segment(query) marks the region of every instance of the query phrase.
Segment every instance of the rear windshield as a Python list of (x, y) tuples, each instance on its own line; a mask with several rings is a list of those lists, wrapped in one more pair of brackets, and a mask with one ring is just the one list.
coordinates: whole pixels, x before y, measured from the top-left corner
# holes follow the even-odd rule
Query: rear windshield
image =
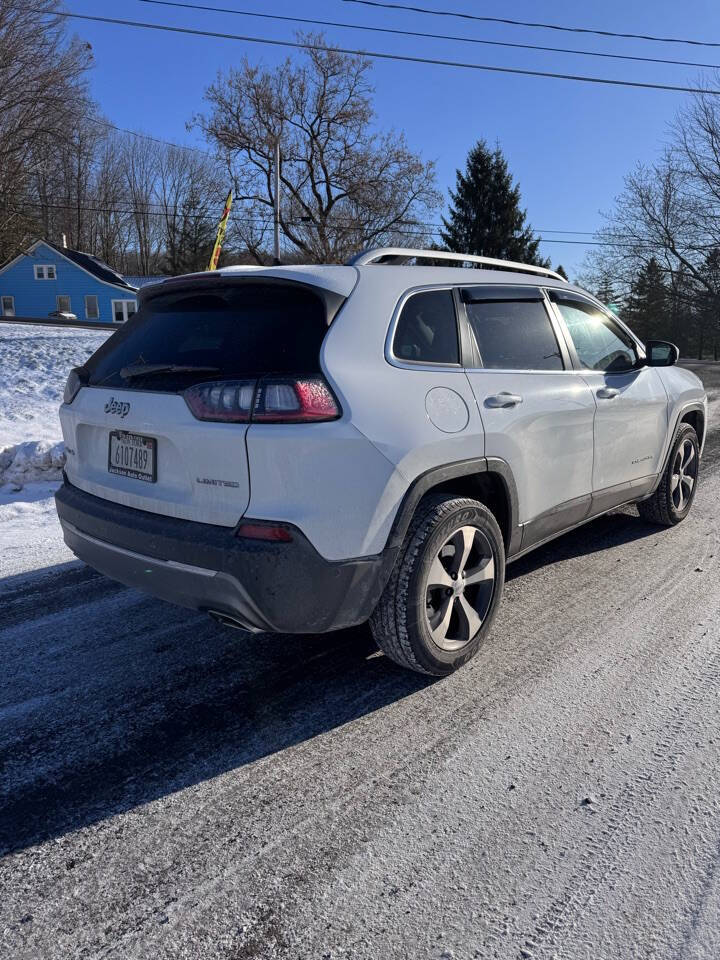
[[(165, 391), (182, 389), (192, 383), (204, 380), (236, 379), (270, 373), (319, 373), (319, 352), (327, 327), (325, 305), (319, 296), (301, 286), (260, 283), (251, 283), (206, 290), (168, 292), (150, 299), (126, 325), (90, 358), (85, 367), (90, 385)], [(168, 372), (156, 368), (162, 365), (200, 369)], [(143, 367), (157, 369), (142, 373)], [(128, 367), (134, 374), (128, 377)]]

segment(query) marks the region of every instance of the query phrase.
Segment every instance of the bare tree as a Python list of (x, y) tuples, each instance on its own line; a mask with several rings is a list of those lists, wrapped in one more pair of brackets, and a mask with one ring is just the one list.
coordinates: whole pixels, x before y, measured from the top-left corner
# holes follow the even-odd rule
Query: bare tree
[(585, 278), (592, 284), (604, 276), (610, 276), (622, 287), (626, 301), (653, 260), (662, 273), (669, 297), (666, 334), (688, 349), (695, 347), (700, 357), (708, 345), (717, 353), (720, 325), (717, 309), (720, 304), (720, 272), (717, 259), (720, 254), (720, 106), (715, 95), (703, 91), (691, 97), (670, 126), (670, 143), (658, 161), (651, 165), (640, 165), (625, 178), (624, 188), (598, 237), (603, 246), (586, 261)]
[(130, 206), (137, 260), (137, 269), (140, 274), (150, 274), (157, 261), (159, 229), (158, 221), (153, 212), (158, 172), (158, 155), (157, 146), (152, 140), (129, 136), (124, 141), (122, 147), (122, 167), (124, 176), (126, 195)]
[[(225, 154), (233, 172), (242, 216), (255, 219), (263, 208), (270, 215), (274, 205), (273, 167), (276, 144), (280, 144), (281, 162), (280, 225), (291, 255), (328, 262), (342, 261), (356, 249), (375, 243), (402, 240), (409, 227), (417, 234), (419, 221), (440, 204), (433, 163), (424, 162), (410, 150), (401, 133), (373, 133), (372, 88), (367, 77), (372, 63), (365, 57), (346, 55), (326, 45), (322, 35), (299, 36), (307, 46), (303, 64), (287, 60), (273, 71), (252, 64), (247, 60), (218, 79), (205, 93), (211, 111), (194, 119), (210, 141)], [(256, 238), (247, 245), (259, 262), (263, 257)]]
[(604, 270), (610, 268), (617, 274), (632, 277), (653, 258), (659, 261), (669, 276), (676, 271), (691, 279), (699, 288), (715, 294), (715, 273), (704, 268), (708, 252), (720, 245), (720, 106), (715, 95), (702, 92), (693, 95), (671, 125), (671, 143), (657, 162), (651, 165), (639, 165), (625, 179), (624, 188), (598, 237), (605, 247), (590, 261)]
[(89, 103), (84, 78), (91, 61), (89, 45), (77, 40), (68, 41), (60, 18), (52, 16), (60, 7), (58, 0), (0, 0), (0, 262), (19, 250), (37, 229), (38, 211), (29, 192), (31, 176), (53, 159), (54, 152), (87, 111)]
[(225, 199), (224, 184), (218, 164), (211, 157), (176, 146), (166, 146), (158, 151), (157, 186), (158, 204), (161, 214), (163, 256), (161, 268), (170, 275), (206, 269), (212, 251), (217, 221)]
[(103, 141), (99, 148), (95, 163), (94, 198), (95, 199), (93, 244), (91, 248), (101, 259), (119, 270), (125, 270), (127, 253), (131, 244), (132, 224), (132, 214), (129, 207), (123, 172), (123, 156), (120, 139), (116, 134), (110, 133)]

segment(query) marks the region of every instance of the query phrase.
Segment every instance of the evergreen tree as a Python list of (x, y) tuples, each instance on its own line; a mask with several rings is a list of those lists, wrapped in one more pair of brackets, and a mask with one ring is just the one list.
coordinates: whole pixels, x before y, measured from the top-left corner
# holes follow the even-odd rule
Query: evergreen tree
[(666, 338), (669, 334), (670, 316), (668, 292), (661, 266), (653, 256), (640, 270), (633, 284), (625, 316), (630, 326), (641, 340)]
[(596, 290), (596, 296), (603, 304), (608, 305), (616, 302), (615, 282), (612, 276), (608, 272), (603, 271), (597, 283)]
[(696, 299), (695, 312), (695, 325), (697, 329), (698, 347), (698, 358), (703, 359), (705, 347), (710, 347), (713, 359), (718, 360), (720, 333), (720, 248), (713, 248), (706, 256), (702, 271), (707, 283), (707, 289), (700, 290)]
[(563, 266), (560, 264), (555, 268), (555, 272), (557, 273), (567, 281), (569, 278)]
[(499, 147), (491, 151), (484, 140), (480, 140), (469, 153), (464, 173), (458, 170), (456, 176), (456, 190), (450, 191), (451, 203), (449, 219), (443, 218), (444, 230), (440, 233), (447, 250), (546, 266), (550, 264), (538, 255), (539, 240), (534, 237), (531, 227), (526, 224), (526, 212), (521, 209), (519, 185), (514, 185), (507, 163)]

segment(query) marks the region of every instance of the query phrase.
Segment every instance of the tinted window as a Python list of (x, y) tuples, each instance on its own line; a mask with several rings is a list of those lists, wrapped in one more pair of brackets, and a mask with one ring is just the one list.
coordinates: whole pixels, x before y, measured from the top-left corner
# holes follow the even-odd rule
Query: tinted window
[(498, 369), (560, 370), (564, 367), (561, 353), (547, 312), (542, 301), (506, 301), (494, 300), (467, 304), (467, 314), (476, 339), (483, 367)]
[(459, 364), (459, 352), (456, 317), (452, 292), (448, 290), (421, 292), (410, 297), (403, 307), (398, 321), (393, 342), (393, 353), (399, 359), (417, 362)]
[[(319, 351), (327, 329), (325, 307), (319, 296), (301, 287), (270, 284), (245, 284), (212, 289), (162, 294), (149, 299), (124, 327), (104, 344), (86, 364), (90, 384), (156, 390), (175, 390), (204, 379), (234, 379), (265, 373), (311, 373), (319, 371)], [(189, 373), (145, 375), (126, 381), (120, 374), (121, 368), (138, 364), (167, 364), (214, 368), (201, 375)]]
[(614, 321), (598, 308), (589, 302), (553, 295), (553, 299), (561, 312), (569, 331), (581, 364), (588, 369), (603, 371), (620, 371), (630, 369), (635, 365), (637, 358), (634, 342)]

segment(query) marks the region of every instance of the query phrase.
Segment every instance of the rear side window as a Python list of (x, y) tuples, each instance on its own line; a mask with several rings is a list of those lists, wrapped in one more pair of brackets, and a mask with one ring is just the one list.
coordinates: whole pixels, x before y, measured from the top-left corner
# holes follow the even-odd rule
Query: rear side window
[(541, 301), (489, 300), (488, 301), (467, 303), (467, 315), (478, 346), (482, 367), (492, 369), (564, 370), (562, 355), (547, 312)]
[(457, 325), (453, 296), (451, 290), (435, 290), (414, 294), (404, 304), (398, 320), (393, 341), (393, 355), (399, 359), (413, 362), (424, 363), (460, 364)]
[[(202, 380), (238, 379), (270, 373), (289, 374), (312, 374), (320, 371), (319, 353), (327, 328), (325, 307), (321, 298), (305, 288), (295, 285), (251, 284), (169, 293), (149, 299), (128, 323), (86, 363), (90, 384), (153, 390), (177, 390)], [(121, 369), (140, 366), (167, 365), (200, 368), (200, 372), (187, 371), (169, 372), (155, 371), (128, 379), (121, 375)]]

